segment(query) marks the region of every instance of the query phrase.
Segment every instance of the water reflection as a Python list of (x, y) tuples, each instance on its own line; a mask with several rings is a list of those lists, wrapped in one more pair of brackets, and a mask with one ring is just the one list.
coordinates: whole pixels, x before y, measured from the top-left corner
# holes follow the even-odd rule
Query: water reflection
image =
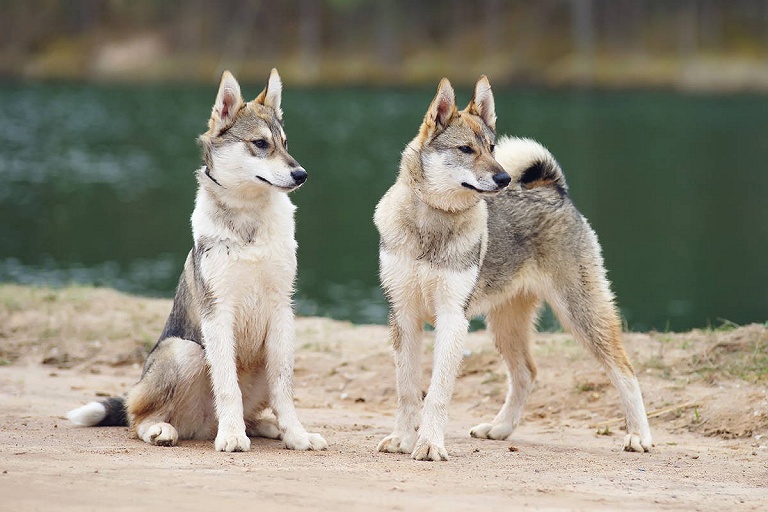
[[(658, 93), (620, 93), (495, 90), (500, 131), (538, 138), (557, 156), (565, 171), (575, 203), (590, 220), (603, 245), (606, 264), (628, 327), (635, 329), (681, 329), (718, 323), (718, 317), (737, 322), (766, 321), (768, 309), (768, 178), (761, 164), (768, 160), (766, 98), (762, 96), (708, 97)], [(0, 280), (55, 285), (73, 282), (111, 286), (135, 293), (171, 296), (191, 242), (189, 218), (193, 205), (195, 184), (192, 172), (200, 164), (195, 138), (205, 127), (216, 87), (150, 87), (26, 85), (0, 86), (0, 216)], [(394, 180), (402, 147), (414, 136), (433, 91), (334, 89), (307, 91), (286, 88), (283, 105), (292, 153), (309, 172), (309, 182), (292, 196), (298, 207), (299, 274), (296, 301), (299, 314), (324, 315), (361, 322), (386, 322), (386, 308), (377, 282), (377, 237), (371, 219), (375, 203)], [(244, 87), (248, 96), (258, 93), (259, 87)], [(459, 93), (460, 104), (470, 98), (466, 91)]]

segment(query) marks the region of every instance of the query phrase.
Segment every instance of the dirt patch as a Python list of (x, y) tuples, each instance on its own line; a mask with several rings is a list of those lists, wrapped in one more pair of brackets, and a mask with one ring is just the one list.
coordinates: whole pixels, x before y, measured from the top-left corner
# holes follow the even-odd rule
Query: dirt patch
[[(385, 326), (361, 326), (320, 318), (300, 318), (297, 325), (296, 403), (303, 421), (311, 430), (321, 432), (332, 445), (327, 453), (297, 453), (284, 450), (277, 441), (254, 439), (251, 451), (245, 454), (214, 453), (211, 442), (182, 442), (177, 448), (161, 449), (129, 438), (125, 428), (76, 428), (62, 419), (65, 411), (100, 396), (124, 394), (140, 375), (142, 361), (161, 329), (171, 301), (131, 297), (110, 290), (85, 288), (45, 289), (0, 285), (0, 493), (2, 502), (14, 510), (56, 509), (61, 510), (137, 510), (167, 506), (195, 510), (263, 505), (272, 510), (336, 509), (341, 510), (486, 510), (497, 507), (525, 510), (764, 510), (768, 477), (768, 333), (766, 325), (732, 326), (686, 333), (626, 333), (625, 342), (643, 390), (656, 445), (649, 455), (620, 452), (623, 423), (617, 394), (596, 362), (567, 333), (538, 334), (532, 349), (540, 374), (521, 426), (508, 441), (487, 441), (469, 438), (469, 428), (494, 416), (505, 396), (505, 373), (486, 332), (470, 334), (446, 434), (449, 462), (420, 464), (403, 455), (378, 454), (374, 446), (392, 427), (397, 398)], [(430, 368), (426, 367), (423, 384), (426, 391)], [(427, 334), (425, 354), (433, 341)]]

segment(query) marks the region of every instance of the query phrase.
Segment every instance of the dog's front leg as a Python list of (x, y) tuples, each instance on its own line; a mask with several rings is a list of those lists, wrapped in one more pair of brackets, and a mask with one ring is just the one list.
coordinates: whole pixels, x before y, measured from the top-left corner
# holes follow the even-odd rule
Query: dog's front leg
[(397, 416), (394, 431), (380, 442), (377, 448), (380, 452), (399, 453), (412, 453), (417, 439), (422, 402), (421, 379), (421, 338), (422, 330), (421, 323), (418, 318), (408, 315), (408, 307), (398, 311), (393, 310), (390, 316), (391, 341), (395, 366), (398, 403)]
[(435, 339), (432, 377), (424, 405), (418, 440), (412, 454), (413, 459), (437, 461), (447, 460), (447, 452), (444, 446), (444, 431), (448, 415), (448, 410), (462, 357), (463, 349), (469, 325), (464, 307), (468, 300), (476, 283), (479, 267), (473, 266), (463, 271), (444, 271), (436, 276), (432, 297), (435, 314)]
[(460, 366), (464, 342), (468, 328), (468, 321), (461, 307), (438, 311), (436, 319), (433, 371), (429, 389), (425, 400), (421, 425), (417, 442), (411, 456), (416, 460), (429, 460), (434, 461), (447, 460), (447, 452), (444, 446), (444, 429), (447, 422), (447, 412), (451, 399), (457, 374)]
[(293, 399), (294, 348), (295, 336), (294, 316), (290, 305), (277, 309), (271, 321), (266, 343), (267, 361), (267, 376), (271, 406), (276, 416), (279, 429), (286, 448), (294, 450), (325, 450), (328, 446), (327, 442), (319, 434), (307, 432), (298, 418)]
[(202, 332), (205, 343), (205, 354), (209, 369), (216, 412), (218, 420), (218, 431), (215, 440), (215, 450), (220, 451), (250, 451), (250, 440), (246, 434), (244, 421), (242, 393), (239, 386), (236, 363), (236, 349), (234, 341), (232, 312), (220, 305), (215, 312), (210, 313), (202, 323)]

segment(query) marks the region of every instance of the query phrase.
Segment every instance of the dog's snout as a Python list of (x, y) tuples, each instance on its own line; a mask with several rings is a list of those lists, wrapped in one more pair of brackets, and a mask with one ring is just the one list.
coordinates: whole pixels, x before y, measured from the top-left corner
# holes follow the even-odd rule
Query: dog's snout
[(302, 168), (299, 168), (292, 171), (291, 175), (295, 182), (299, 185), (303, 184), (306, 180), (308, 175), (306, 171)]
[(507, 187), (511, 183), (511, 178), (509, 174), (505, 172), (500, 172), (493, 175), (492, 180), (501, 188)]

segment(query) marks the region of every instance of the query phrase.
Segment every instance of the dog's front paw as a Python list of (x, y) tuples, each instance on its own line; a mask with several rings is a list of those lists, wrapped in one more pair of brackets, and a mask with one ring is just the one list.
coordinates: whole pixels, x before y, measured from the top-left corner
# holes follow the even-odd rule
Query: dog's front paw
[(483, 423), (476, 426), (470, 430), (470, 436), (476, 438), (499, 440), (505, 440), (510, 436), (514, 429), (513, 425), (505, 424), (501, 424)]
[(170, 423), (158, 423), (151, 426), (146, 432), (143, 439), (150, 444), (158, 446), (165, 446), (167, 447), (176, 445), (178, 440), (178, 432)]
[(444, 446), (435, 442), (430, 441), (425, 438), (419, 438), (411, 455), (414, 460), (425, 461), (445, 461), (449, 458), (447, 452)]
[(250, 439), (245, 434), (245, 432), (240, 433), (222, 432), (220, 431), (217, 435), (214, 444), (216, 451), (229, 452), (246, 452), (250, 450)]
[(401, 436), (395, 433), (386, 436), (378, 445), (376, 449), (380, 452), (393, 453), (412, 453), (414, 448), (416, 439), (415, 436)]
[(316, 451), (328, 449), (328, 444), (321, 435), (315, 433), (301, 432), (294, 432), (290, 433), (286, 432), (283, 436), (286, 448), (292, 450), (297, 450), (301, 451), (312, 450)]
[(649, 452), (653, 444), (650, 434), (643, 436), (636, 433), (630, 433), (625, 436), (623, 444), (623, 450), (631, 452)]

